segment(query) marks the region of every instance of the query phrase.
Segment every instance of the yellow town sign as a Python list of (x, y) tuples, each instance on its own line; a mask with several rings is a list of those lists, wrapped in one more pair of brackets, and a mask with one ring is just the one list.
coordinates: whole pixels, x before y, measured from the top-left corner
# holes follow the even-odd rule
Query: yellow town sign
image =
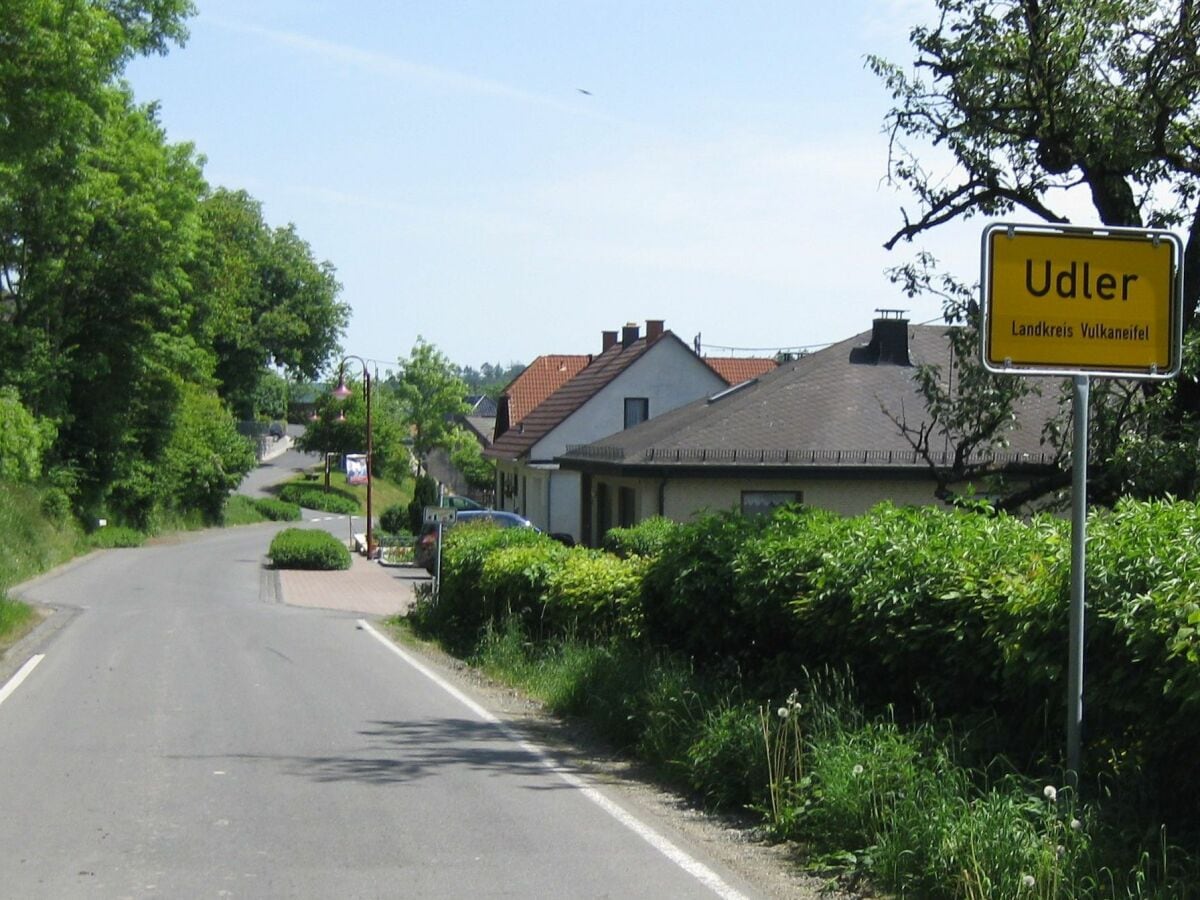
[(1103, 229), (997, 224), (985, 229), (983, 240), (982, 302), (984, 364), (990, 371), (1054, 374), (1093, 374), (1141, 378), (1174, 377), (1180, 365), (1182, 322), (1182, 246), (1176, 235), (1159, 230)]

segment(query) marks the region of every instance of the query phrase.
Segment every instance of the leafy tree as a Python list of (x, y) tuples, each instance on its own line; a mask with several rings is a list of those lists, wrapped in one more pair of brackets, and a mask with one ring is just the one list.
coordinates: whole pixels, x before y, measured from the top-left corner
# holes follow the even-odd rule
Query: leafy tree
[(39, 421), (22, 405), (15, 389), (3, 386), (0, 390), (0, 481), (28, 482), (36, 480), (41, 475), (41, 460), (43, 451), (53, 439), (53, 428), (46, 420)]
[(181, 401), (173, 416), (171, 433), (156, 468), (157, 506), (182, 511), (199, 510), (208, 522), (219, 522), (226, 498), (255, 464), (255, 456), (251, 443), (237, 431), (231, 418), (214, 391), (186, 384), (181, 390)]
[(256, 394), (262, 377), (272, 363), (285, 369), (292, 378), (316, 378), (336, 349), (349, 319), (349, 307), (335, 299), (340, 290), (332, 264), (315, 262), (310, 249), (291, 226), (271, 230), (264, 221), (260, 204), (243, 191), (216, 190), (205, 198), (201, 207), (201, 243), (191, 273), (198, 292), (194, 326), (216, 353), (216, 375), (223, 394), (243, 418), (254, 418)]
[[(937, 0), (937, 23), (912, 29), (910, 37), (917, 56), (911, 72), (877, 57), (868, 63), (890, 88), (895, 105), (886, 122), (891, 135), (890, 176), (916, 196), (916, 209), (903, 211), (903, 224), (885, 245), (890, 247), (951, 221), (976, 216), (1028, 215), (1052, 223), (1068, 223), (1068, 199), (1086, 192), (1098, 221), (1106, 225), (1180, 228), (1186, 235), (1184, 302), (1185, 330), (1193, 330), (1200, 289), (1200, 108), (1200, 52), (1193, 6), (1188, 0), (1054, 0)], [(1200, 432), (1200, 393), (1195, 352), (1177, 382), (1143, 389), (1106, 382), (1093, 392), (1094, 420), (1103, 423), (1091, 441), (1100, 465), (1093, 466), (1097, 499), (1110, 499), (1121, 493), (1193, 492), (1200, 479), (1194, 448)], [(947, 318), (974, 326), (964, 296), (956, 293), (946, 301)], [(931, 146), (950, 156), (950, 174), (931, 171), (919, 158)], [(997, 382), (979, 377), (976, 403), (983, 407)], [(1173, 464), (1184, 463), (1172, 473), (1161, 462)]]
[[(264, 376), (271, 361), (310, 378), (321, 370), (345, 323), (348, 310), (337, 302), (332, 266), (316, 263), (293, 228), (268, 229), (254, 202), (243, 194), (209, 191), (191, 146), (168, 144), (153, 107), (138, 107), (119, 75), (135, 55), (162, 51), (185, 36), (184, 20), (194, 9), (189, 0), (9, 0), (0, 6), (0, 230), (0, 382), (14, 387), (20, 404), (56, 436), (43, 455), (61, 490), (72, 491), (78, 507), (142, 524), (181, 499), (162, 493), (172, 483), (185, 500), (206, 509), (214, 493), (193, 482), (202, 477), (210, 487), (237, 470), (233, 450), (223, 445), (231, 416), (211, 394), (214, 383), (252, 415), (259, 405), (282, 409)], [(214, 417), (214, 431), (184, 442), (216, 454), (191, 463), (193, 481), (164, 477), (181, 452), (182, 426), (199, 406)]]
[[(331, 389), (326, 389), (319, 397), (314, 419), (308, 422), (305, 432), (296, 442), (299, 448), (308, 452), (344, 454), (365, 453), (366, 409), (361, 384), (347, 381), (352, 394), (343, 401), (333, 396)], [(404, 431), (395, 402), (386, 392), (372, 387), (372, 474), (382, 474), (399, 482), (408, 474), (410, 455), (403, 441)]]
[(421, 471), (425, 472), (428, 453), (436, 447), (450, 449), (455, 428), (454, 416), (466, 412), (468, 408), (465, 399), (468, 390), (451, 363), (434, 345), (418, 337), (409, 358), (399, 360), (400, 376), (392, 380), (393, 389), (400, 404), (403, 418), (410, 430), (413, 450)]
[(494, 486), (496, 469), (495, 461), (483, 457), (481, 446), (474, 436), (461, 428), (456, 428), (452, 434), (450, 444), (450, 462), (464, 477), (470, 487), (479, 490), (485, 490)]
[(265, 371), (260, 373), (257, 385), (254, 392), (253, 401), (254, 418), (266, 417), (275, 420), (284, 420), (287, 415), (289, 390), (287, 380), (275, 372)]
[(526, 364), (513, 362), (506, 366), (484, 362), (478, 370), (471, 366), (459, 367), (458, 374), (467, 387), (468, 395), (485, 395), (497, 399), (505, 387), (526, 368)]

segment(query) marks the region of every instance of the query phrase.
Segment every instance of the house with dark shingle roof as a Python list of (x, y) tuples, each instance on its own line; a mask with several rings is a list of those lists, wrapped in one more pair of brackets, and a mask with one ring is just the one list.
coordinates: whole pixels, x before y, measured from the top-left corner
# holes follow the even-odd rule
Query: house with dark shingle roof
[[(797, 502), (854, 515), (886, 499), (901, 504), (935, 504), (935, 482), (927, 461), (913, 450), (894, 420), (901, 419), (915, 427), (928, 417), (914, 376), (920, 363), (939, 364), (944, 375), (953, 376), (955, 366), (946, 326), (913, 326), (901, 318), (878, 318), (873, 329), (781, 366), (745, 383), (712, 394), (630, 429), (589, 443), (574, 444), (556, 458), (562, 468), (580, 474), (581, 507), (587, 510), (582, 541), (595, 544), (610, 526), (633, 524), (656, 514), (683, 522), (703, 510), (738, 508), (748, 512), (765, 511), (784, 503)], [(997, 462), (1015, 471), (1034, 472), (1049, 466), (1053, 455), (1040, 443), (1043, 425), (1056, 411), (1056, 391), (1047, 386), (1040, 395), (1025, 399)], [(949, 462), (954, 449), (946, 438), (943, 446), (930, 448)]]
[(577, 540), (582, 537), (583, 515), (580, 473), (561, 470), (555, 459), (571, 446), (590, 443), (728, 387), (728, 383), (659, 320), (648, 320), (644, 337), (636, 324), (627, 325), (620, 331), (602, 331), (601, 352), (548, 396), (501, 433), (498, 422), (496, 439), (484, 454), (497, 461), (497, 507), (521, 513), (546, 532), (569, 534)]

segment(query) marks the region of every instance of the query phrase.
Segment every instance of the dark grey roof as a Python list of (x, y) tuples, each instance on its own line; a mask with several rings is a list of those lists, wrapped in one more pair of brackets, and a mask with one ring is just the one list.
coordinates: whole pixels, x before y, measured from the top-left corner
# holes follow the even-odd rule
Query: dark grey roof
[[(926, 467), (885, 410), (915, 426), (929, 418), (915, 380), (916, 364), (929, 363), (941, 366), (943, 378), (951, 372), (951, 352), (946, 326), (908, 326), (908, 349), (913, 366), (878, 360), (878, 353), (868, 352), (873, 334), (869, 331), (787, 364), (752, 381), (661, 415), (590, 445), (571, 448), (558, 460), (567, 468), (628, 471), (635, 468), (726, 467), (778, 468), (848, 466), (887, 467)], [(1000, 462), (1048, 464), (1051, 451), (1040, 443), (1043, 425), (1057, 410), (1058, 380), (1039, 379), (1042, 395), (1025, 399)], [(953, 450), (946, 441), (934, 451)]]

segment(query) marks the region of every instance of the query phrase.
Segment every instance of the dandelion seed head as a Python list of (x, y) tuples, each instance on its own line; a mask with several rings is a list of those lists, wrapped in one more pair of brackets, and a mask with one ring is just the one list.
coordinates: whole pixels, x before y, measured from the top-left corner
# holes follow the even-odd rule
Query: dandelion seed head
[(783, 719), (787, 719), (791, 711), (785, 706), (777, 709), (777, 714), (779, 718)]
[(864, 767), (860, 764), (856, 764), (852, 769), (852, 773), (856, 776), (862, 775), (864, 771)]
[(1078, 818), (1073, 818), (1070, 823), (1070, 827), (1072, 830), (1077, 832), (1082, 830), (1083, 824)]
[(1026, 874), (1022, 876), (1022, 885), (1026, 888), (1032, 889), (1032, 888), (1036, 887), (1036, 879), (1031, 874)]
[(1043, 791), (1043, 796), (1049, 801), (1054, 803), (1057, 799), (1057, 789), (1052, 785), (1046, 785)]

